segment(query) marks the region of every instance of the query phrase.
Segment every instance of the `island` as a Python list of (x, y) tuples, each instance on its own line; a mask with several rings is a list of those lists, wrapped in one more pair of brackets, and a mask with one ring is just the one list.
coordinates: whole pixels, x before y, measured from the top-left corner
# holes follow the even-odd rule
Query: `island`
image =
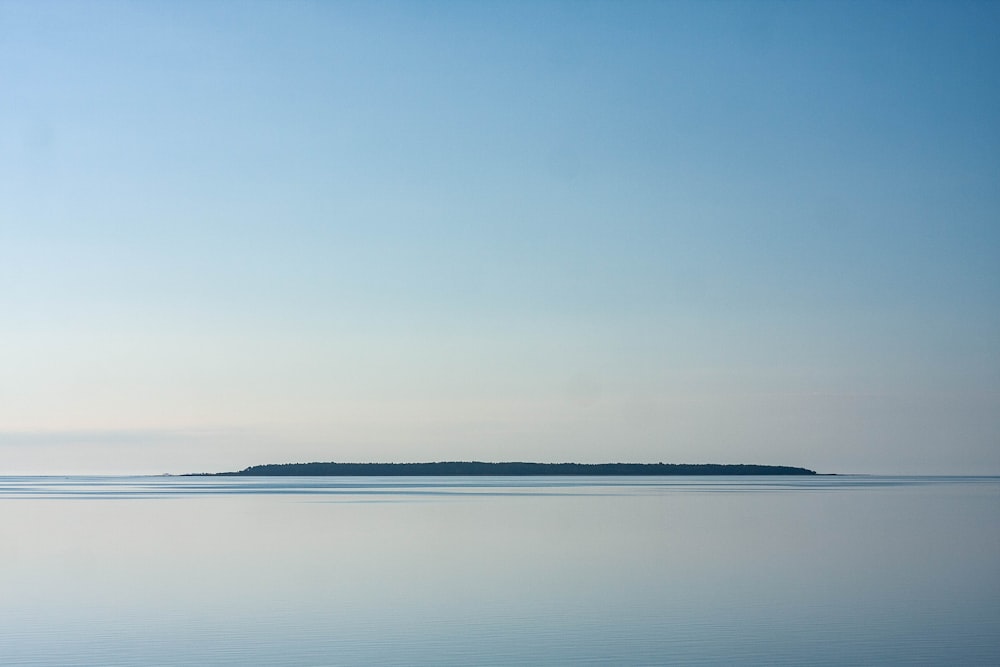
[(396, 463), (348, 463), (326, 462), (270, 464), (252, 466), (239, 471), (216, 473), (197, 473), (196, 476), (210, 475), (233, 476), (653, 476), (816, 475), (815, 471), (800, 467), (750, 464), (678, 464), (656, 463), (602, 463), (596, 464), (574, 463), (500, 462), (455, 461), (450, 462)]

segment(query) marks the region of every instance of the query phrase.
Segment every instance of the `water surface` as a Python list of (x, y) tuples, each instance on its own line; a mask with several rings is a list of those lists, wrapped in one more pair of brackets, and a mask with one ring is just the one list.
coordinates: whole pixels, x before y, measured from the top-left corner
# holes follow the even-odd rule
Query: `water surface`
[(490, 478), (0, 477), (0, 662), (6, 665), (384, 665), (941, 664), (1000, 665), (1000, 478), (839, 477)]

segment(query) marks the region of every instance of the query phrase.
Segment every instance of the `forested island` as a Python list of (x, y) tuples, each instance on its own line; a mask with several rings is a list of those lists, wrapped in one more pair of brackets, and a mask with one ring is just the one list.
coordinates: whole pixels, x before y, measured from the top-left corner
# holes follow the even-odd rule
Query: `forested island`
[(615, 463), (590, 464), (576, 463), (490, 462), (459, 462), (394, 463), (348, 463), (326, 462), (270, 464), (252, 466), (236, 472), (205, 473), (201, 475), (244, 476), (500, 476), (598, 476), (761, 475), (816, 475), (815, 471), (799, 467), (747, 464), (715, 464)]

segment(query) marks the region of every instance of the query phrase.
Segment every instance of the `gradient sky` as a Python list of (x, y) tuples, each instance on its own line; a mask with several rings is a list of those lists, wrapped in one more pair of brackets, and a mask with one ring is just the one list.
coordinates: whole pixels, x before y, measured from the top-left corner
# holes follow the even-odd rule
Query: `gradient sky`
[(1000, 474), (1000, 52), (998, 3), (540, 2), (0, 2), (0, 473), (192, 472), (288, 461), (536, 460), (799, 464), (826, 472)]

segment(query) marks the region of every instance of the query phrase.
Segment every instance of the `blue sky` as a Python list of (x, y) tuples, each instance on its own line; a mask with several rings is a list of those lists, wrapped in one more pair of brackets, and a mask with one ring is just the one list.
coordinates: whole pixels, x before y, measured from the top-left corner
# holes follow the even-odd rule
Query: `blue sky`
[(1000, 473), (1000, 46), (996, 3), (671, 3), (2, 2), (0, 20), (0, 468), (4, 472), (182, 472), (301, 460), (477, 460), (743, 462), (802, 465), (830, 472)]

